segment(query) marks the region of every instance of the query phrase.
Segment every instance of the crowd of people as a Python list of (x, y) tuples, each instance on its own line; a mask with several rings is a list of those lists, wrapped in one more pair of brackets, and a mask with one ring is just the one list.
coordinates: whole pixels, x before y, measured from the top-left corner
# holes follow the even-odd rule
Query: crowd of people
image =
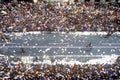
[(69, 3), (51, 2), (53, 3), (49, 2), (42, 1), (37, 3), (33, 3), (21, 1), (17, 1), (19, 2), (12, 2), (4, 3), (0, 3), (0, 31), (5, 32), (16, 32), (35, 31), (119, 31), (120, 23), (119, 25), (120, 15), (120, 11), (119, 7), (116, 7), (112, 5), (108, 4), (100, 4), (96, 5), (93, 3), (85, 2), (87, 3), (76, 2), (78, 3)]
[(3, 80), (119, 80), (120, 78), (120, 64), (119, 66), (120, 62), (120, 57), (118, 57), (118, 58), (114, 64), (84, 64), (80, 65), (82, 64), (77, 65), (79, 64), (70, 65), (66, 64), (66, 65), (61, 64), (57, 64), (57, 62), (55, 65), (45, 64), (33, 64), (36, 62), (34, 62), (30, 64), (26, 64), (22, 63), (19, 59), (19, 63), (15, 64), (12, 63), (7, 61), (2, 63), (0, 66), (0, 79)]
[[(92, 3), (86, 2), (88, 3), (83, 3), (79, 2), (75, 3), (67, 3), (52, 2), (54, 3), (44, 1), (36, 3), (32, 3), (21, 1), (16, 2), (0, 3), (0, 32), (18, 32), (39, 31), (119, 31), (120, 29), (120, 21), (119, 23), (120, 17), (120, 10), (119, 8), (112, 5), (106, 4), (98, 4), (96, 5)], [(8, 60), (1, 62), (0, 63), (0, 80), (51, 80), (115, 80), (120, 79), (120, 59), (117, 59), (115, 63), (116, 64), (93, 64), (95, 65), (89, 64), (80, 65), (74, 64), (75, 65), (59, 64), (52, 65), (46, 64), (34, 64), (34, 62), (31, 64), (24, 64), (24, 63), (20, 61), (16, 64), (11, 62)]]

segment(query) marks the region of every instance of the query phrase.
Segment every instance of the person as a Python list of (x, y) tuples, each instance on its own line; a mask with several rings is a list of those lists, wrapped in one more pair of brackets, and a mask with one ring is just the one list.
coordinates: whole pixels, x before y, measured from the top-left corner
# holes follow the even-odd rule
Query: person
[(5, 42), (11, 42), (10, 38), (5, 34), (4, 33), (0, 33), (2, 41)]
[(22, 48), (20, 48), (23, 55), (25, 52), (26, 51)]
[(86, 51), (91, 51), (92, 49), (92, 43), (91, 42), (87, 44), (86, 47)]
[(104, 37), (106, 38), (110, 37), (115, 31), (113, 30), (115, 29), (111, 29), (106, 33), (108, 34)]
[(90, 41), (89, 45), (88, 43), (86, 47), (91, 47), (92, 45)]

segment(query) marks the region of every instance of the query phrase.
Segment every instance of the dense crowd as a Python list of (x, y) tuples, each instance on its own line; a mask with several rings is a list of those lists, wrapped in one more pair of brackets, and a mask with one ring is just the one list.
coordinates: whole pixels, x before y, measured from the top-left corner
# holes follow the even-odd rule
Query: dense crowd
[(94, 64), (94, 65), (89, 64), (75, 65), (77, 64), (72, 65), (54, 64), (56, 65), (42, 64), (34, 64), (34, 62), (31, 64), (23, 64), (20, 60), (19, 63), (15, 64), (12, 63), (7, 61), (2, 63), (0, 66), (0, 79), (3, 80), (118, 80), (120, 79), (120, 57), (118, 57), (119, 59), (116, 60), (115, 64)]
[(112, 5), (106, 4), (100, 4), (96, 5), (92, 3), (86, 2), (88, 3), (83, 3), (79, 2), (75, 3), (64, 3), (54, 2), (52, 3), (48, 2), (44, 2), (44, 1), (36, 3), (32, 3), (21, 1), (19, 2), (1, 3), (0, 4), (0, 31), (7, 32), (16, 32), (35, 31), (119, 31), (119, 27), (120, 27), (119, 23), (120, 15), (120, 11), (119, 7), (116, 7)]
[[(32, 3), (21, 1), (20, 2), (0, 3), (0, 32), (16, 32), (37, 31), (119, 31), (120, 26), (119, 22), (120, 16), (120, 11), (118, 7), (115, 7), (111, 5), (106, 4), (102, 4), (96, 5), (92, 3), (80, 3), (80, 2), (72, 4), (68, 3), (62, 3), (56, 2), (53, 3), (45, 2)], [(35, 61), (31, 64), (24, 64), (23, 62), (19, 61), (17, 63), (13, 63), (8, 60), (6, 60), (2, 62), (0, 60), (0, 80), (113, 80), (120, 79), (120, 56), (119, 59), (117, 59), (115, 64), (96, 64), (92, 65), (92, 64), (69, 65), (65, 64), (65, 65), (56, 63), (55, 65), (51, 64), (52, 65), (46, 64), (35, 64)]]

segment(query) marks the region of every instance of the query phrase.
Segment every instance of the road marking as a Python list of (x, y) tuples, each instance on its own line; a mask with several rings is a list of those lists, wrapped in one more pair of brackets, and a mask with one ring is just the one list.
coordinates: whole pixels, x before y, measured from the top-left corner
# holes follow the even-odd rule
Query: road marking
[[(87, 48), (88, 49), (90, 47), (80, 46), (19, 46), (15, 45), (17, 46), (0, 46), (0, 48), (79, 48), (77, 49), (83, 48)], [(120, 46), (93, 46), (90, 48), (120, 48)]]

